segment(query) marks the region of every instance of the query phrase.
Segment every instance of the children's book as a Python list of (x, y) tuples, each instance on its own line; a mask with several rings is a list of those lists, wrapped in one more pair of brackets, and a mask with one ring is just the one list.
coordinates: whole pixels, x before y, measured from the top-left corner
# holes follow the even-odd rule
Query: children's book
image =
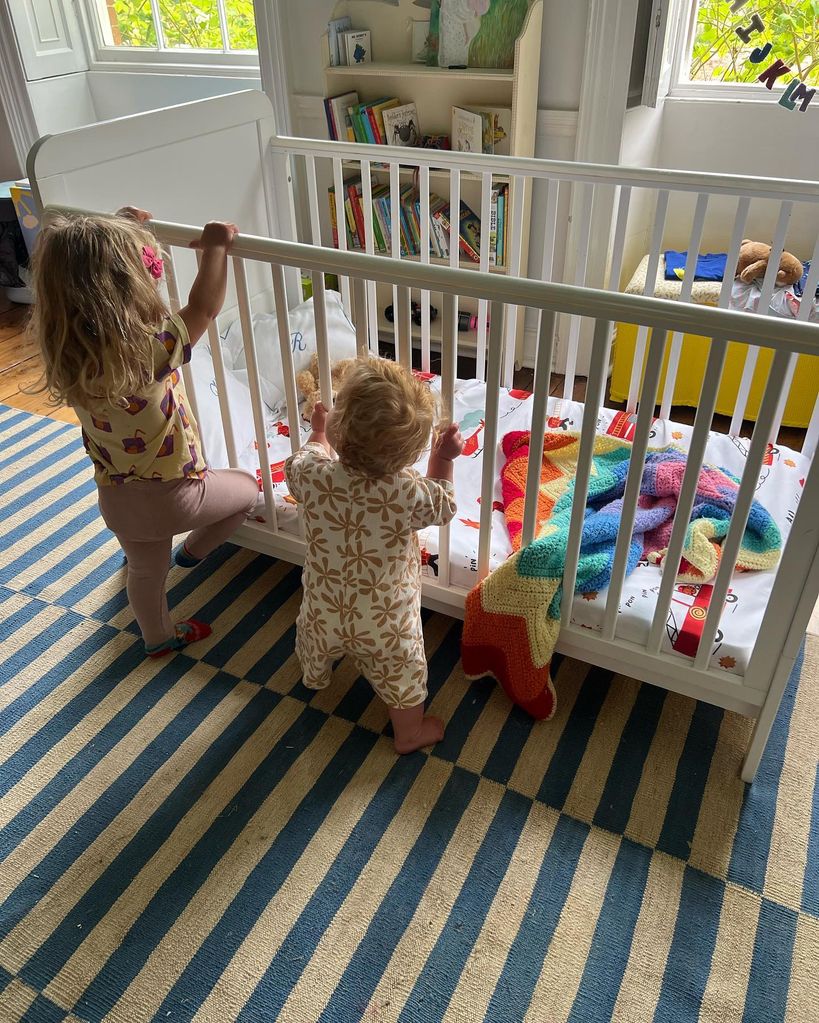
[(460, 246), (462, 251), (475, 262), (480, 262), (481, 230), (480, 218), (461, 200), (460, 217)]
[(481, 114), (455, 106), (452, 107), (451, 144), (453, 151), (479, 154), (483, 152), (483, 120)]
[(383, 118), (384, 111), (393, 109), (401, 105), (397, 98), (390, 98), (390, 99), (376, 102), (371, 108), (375, 119), (378, 131), (378, 140), (380, 144), (387, 144), (386, 132)]
[(344, 32), (343, 38), (346, 55), (346, 65), (351, 66), (371, 62), (370, 30), (365, 30)]
[(500, 155), (510, 155), (511, 126), (512, 112), (510, 108), (485, 107), (481, 111), (484, 121), (484, 152)]
[(491, 192), (490, 209), (489, 261), (490, 266), (497, 265), (498, 245), (498, 209), (499, 187), (493, 187)]
[(359, 97), (357, 92), (349, 92), (328, 99), (326, 103), (329, 107), (328, 127), (332, 124), (334, 133), (331, 137), (340, 141), (356, 141), (351, 127), (348, 122), (348, 108), (359, 103)]
[(331, 20), (328, 25), (328, 37), (330, 66), (342, 66), (346, 61), (346, 51), (343, 51), (342, 38), (343, 33), (352, 29), (352, 19), (348, 16), (337, 19)]
[(387, 144), (399, 146), (415, 146), (419, 144), (421, 137), (421, 132), (417, 109), (415, 103), (410, 103), (383, 110), (383, 118), (385, 135)]

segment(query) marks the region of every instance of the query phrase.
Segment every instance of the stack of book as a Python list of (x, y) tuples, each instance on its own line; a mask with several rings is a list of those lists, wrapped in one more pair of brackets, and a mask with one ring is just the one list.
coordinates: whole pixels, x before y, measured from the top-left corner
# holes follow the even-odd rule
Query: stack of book
[(356, 142), (366, 144), (418, 145), (421, 140), (417, 111), (414, 103), (402, 104), (398, 98), (385, 97), (369, 103), (361, 103), (355, 91), (324, 99), (324, 105), (330, 140)]
[[(350, 178), (344, 182), (343, 217), (333, 186), (328, 192), (334, 246), (339, 247), (339, 221), (344, 223), (348, 249), (366, 250), (366, 239), (361, 178)], [(414, 187), (410, 183), (401, 190), (399, 198), (399, 213), (400, 251), (403, 256), (418, 256), (421, 252), (421, 223), (420, 200)], [(493, 189), (490, 218), (489, 265), (505, 266), (507, 247), (507, 217), (508, 183)], [(446, 199), (430, 193), (430, 256), (445, 260), (450, 257), (451, 239), (450, 207)], [(388, 254), (392, 251), (392, 222), (389, 184), (373, 186), (373, 239), (375, 251)], [(480, 219), (466, 203), (461, 201), (459, 219), (459, 245), (462, 256), (476, 263), (480, 263), (481, 228)]]

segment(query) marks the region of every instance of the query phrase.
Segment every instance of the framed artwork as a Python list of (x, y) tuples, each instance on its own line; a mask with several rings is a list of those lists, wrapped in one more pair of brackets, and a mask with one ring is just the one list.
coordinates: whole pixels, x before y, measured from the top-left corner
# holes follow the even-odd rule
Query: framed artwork
[(427, 63), (443, 67), (462, 66), (481, 68), (509, 68), (513, 67), (515, 43), (522, 30), (530, 0), (431, 0), (430, 17), (430, 30)]

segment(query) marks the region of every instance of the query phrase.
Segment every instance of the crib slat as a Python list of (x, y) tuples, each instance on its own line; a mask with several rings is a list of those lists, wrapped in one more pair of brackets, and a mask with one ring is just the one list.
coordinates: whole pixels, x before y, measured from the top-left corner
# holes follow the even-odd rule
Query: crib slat
[(278, 529), (272, 481), (267, 454), (267, 444), (265, 428), (264, 410), (249, 293), (244, 262), (240, 257), (232, 257), (232, 262), (248, 376), (248, 381), (258, 452), (261, 477), (268, 526), (274, 531)]
[[(419, 178), (420, 202), (419, 218), (420, 222), (421, 262), (425, 264), (430, 264), (430, 206), (429, 183), (429, 167), (423, 164), (420, 168)], [(429, 372), (430, 362), (430, 293), (427, 289), (420, 292), (421, 316), (421, 367), (424, 372)]]
[(307, 154), (304, 158), (308, 189), (308, 201), (311, 231), (311, 240), (313, 245), (321, 245), (321, 232), (317, 188), (315, 157)]
[(718, 308), (729, 308), (733, 284), (735, 278), (741, 244), (743, 239), (750, 205), (750, 197), (741, 197), (738, 202), (731, 241), (726, 264), (726, 269), (718, 301)]
[[(164, 268), (170, 306), (172, 313), (178, 313), (181, 306), (178, 284), (178, 278), (172, 249), (168, 247), (164, 254)], [(186, 394), (195, 419), (200, 422), (196, 392), (189, 363), (184, 363), (181, 368)], [(204, 444), (202, 440), (204, 458), (207, 458), (207, 453), (204, 449)]]
[(482, 465), (480, 528), (478, 550), (478, 575), (480, 581), (489, 574), (491, 542), (491, 531), (497, 455), (498, 420), (502, 358), (502, 333), (503, 309), (495, 302), (492, 307), (486, 386), (486, 399), (483, 454)]
[[(523, 218), (524, 194), (526, 184), (525, 179), (514, 176), (509, 184), (512, 198), (510, 257), (507, 261), (509, 273), (514, 277), (520, 277), (522, 258)], [(506, 308), (505, 319), (503, 386), (510, 389), (513, 385), (516, 357), (516, 344), (518, 328), (518, 306), (510, 306)]]
[[(457, 332), (457, 295), (443, 294), (442, 321), (441, 368), (441, 381), (442, 423), (448, 424), (454, 420), (454, 388), (456, 372), (455, 356), (456, 348), (456, 341), (454, 336)], [(441, 586), (448, 586), (450, 579), (450, 554), (451, 538), (450, 525), (439, 527), (439, 560), (438, 581)]]
[(625, 240), (628, 221), (631, 195), (631, 186), (620, 186), (615, 228), (612, 246), (612, 260), (609, 271), (608, 284), (608, 290), (619, 291), (625, 245)]
[(778, 350), (774, 356), (761, 405), (758, 419), (752, 437), (728, 532), (723, 542), (719, 569), (716, 576), (693, 667), (699, 670), (707, 669), (720, 619), (751, 507), (756, 491), (772, 423), (779, 401), (788, 363), (788, 352)]
[(366, 282), (361, 278), (355, 278), (353, 285), (355, 312), (355, 321), (357, 354), (360, 359), (366, 357), (369, 351), (369, 344), (366, 289)]
[[(371, 165), (369, 160), (362, 159), (360, 163), (361, 167), (362, 191), (362, 203), (365, 232), (365, 246), (367, 254), (375, 254), (375, 243), (373, 218), (372, 182)], [(367, 281), (367, 300), (370, 350), (377, 351), (378, 346), (378, 319), (375, 281)]]
[[(577, 237), (578, 247), (574, 278), (575, 285), (584, 286), (586, 278), (590, 243), (591, 223), (594, 194), (594, 184), (584, 183), (580, 186), (583, 191), (581, 204), (580, 221)], [(569, 401), (573, 399), (577, 359), (581, 327), (581, 319), (574, 315), (570, 321), (567, 356), (564, 380), (563, 401)]]
[[(701, 244), (709, 197), (708, 193), (700, 193), (697, 199), (691, 232), (688, 245), (688, 252), (679, 302), (690, 302), (693, 290), (697, 259)], [(683, 336), (681, 332), (675, 331), (672, 336), (660, 413), (660, 418), (666, 420), (670, 418), (673, 397), (679, 365)]]
[(552, 310), (544, 310), (541, 315), (534, 379), (534, 388), (529, 456), (528, 461), (523, 525), (521, 547), (526, 546), (534, 540), (540, 481), (540, 471), (542, 463), (543, 440), (545, 432), (552, 363), (556, 317)]
[(554, 259), (557, 224), (558, 203), (560, 184), (558, 179), (553, 178), (548, 180), (546, 211), (544, 230), (544, 240), (541, 264), (541, 280), (548, 283), (552, 281), (554, 265)]
[[(485, 380), (486, 364), (487, 324), (488, 306), (486, 299), (479, 299), (478, 306), (477, 338), (476, 345), (476, 379), (481, 381)], [(491, 196), (491, 189), (492, 177), (491, 173), (484, 172), (481, 177), (481, 223), (486, 225), (490, 224)], [(481, 272), (488, 273), (490, 268), (489, 247), (489, 230), (482, 230), (481, 235), (479, 256), (480, 260), (479, 267)], [(457, 225), (459, 222), (456, 215), (456, 219), (450, 221), (453, 225), (453, 230), (458, 231)]]
[[(345, 207), (345, 195), (343, 181), (343, 170), (341, 160), (333, 157), (333, 175), (335, 194), (336, 214), (338, 241), (339, 250), (343, 252), (348, 251), (347, 238), (347, 225)], [(343, 307), (348, 317), (352, 316), (350, 278), (344, 275), (340, 280)]]
[(285, 272), (280, 264), (271, 264), (271, 268), (282, 370), (290, 437), (291, 453), (296, 453), (300, 447), (300, 414), (291, 341), (291, 332), (287, 302)]
[(667, 332), (665, 328), (653, 328), (651, 337), (647, 362), (640, 397), (636, 429), (631, 451), (610, 582), (608, 588), (602, 634), (604, 638), (610, 640), (614, 638), (623, 583), (625, 578), (629, 553), (651, 429), (665, 348)]
[(319, 366), (319, 379), (322, 404), (329, 410), (332, 406), (331, 358), (330, 354), (327, 321), (325, 285), (323, 273), (315, 272), (311, 274), (313, 293), (313, 305), (316, 334), (317, 353)]
[(687, 528), (691, 515), (700, 473), (704, 459), (726, 355), (727, 341), (723, 338), (714, 338), (711, 342), (704, 378), (687, 457), (687, 461), (679, 496), (667, 553), (663, 565), (661, 583), (647, 645), (648, 653), (659, 653), (667, 621)]
[(398, 331), (399, 339), (397, 353), (397, 360), (407, 371), (412, 369), (412, 331), (411, 308), (411, 297), (409, 288), (405, 286), (398, 286), (398, 301), (394, 312), (398, 325)]
[(811, 459), (816, 455), (817, 445), (819, 442), (819, 396), (817, 398), (811, 418), (802, 446), (802, 454)]
[[(803, 292), (803, 296), (796, 319), (803, 322), (808, 322), (813, 305), (813, 300), (819, 280), (819, 238), (817, 238), (813, 252), (810, 269)], [(770, 444), (775, 444), (778, 436), (798, 360), (798, 355), (794, 353), (790, 359), (782, 396), (777, 411), (769, 440)]]
[[(208, 326), (207, 331), (214, 371), (220, 415), (227, 453), (229, 466), (235, 469), (238, 465), (238, 459), (230, 405), (227, 396), (227, 385), (221, 341), (215, 319), (211, 320)], [(197, 265), (201, 267), (202, 255), (201, 250), (196, 250)]]
[[(769, 262), (763, 282), (757, 310), (757, 315), (769, 315), (769, 309), (776, 281), (776, 277), (794, 203), (785, 201), (781, 204), (779, 217), (773, 240)], [(738, 436), (741, 430), (757, 362), (759, 350), (758, 346), (749, 345), (745, 356), (744, 367), (729, 431), (731, 436)]]
[(608, 372), (611, 343), (611, 321), (597, 320), (595, 324), (582, 424), (572, 507), (562, 583), (563, 595), (561, 611), (561, 628), (566, 628), (570, 624), (582, 533), (599, 409), (603, 401)]
[[(669, 191), (660, 189), (657, 197), (649, 258), (644, 289), (644, 296), (653, 297), (655, 293), (661, 252), (662, 241), (669, 201)], [(633, 360), (627, 403), (627, 411), (633, 414), (637, 405), (637, 398), (642, 371), (649, 328), (641, 326), (638, 333)]]
[[(460, 171), (456, 168), (452, 168), (449, 175), (450, 189), (449, 205), (450, 215), (450, 221), (452, 221), (452, 211), (460, 211), (461, 182)], [(451, 268), (458, 269), (460, 264), (459, 230), (450, 231), (449, 242), (449, 264)], [(453, 338), (454, 343), (452, 356), (454, 365), (457, 366), (458, 347), (458, 340), (457, 324), (459, 309), (459, 298), (455, 296), (453, 323), (455, 324)]]
[[(401, 259), (400, 201), (400, 178), (399, 174), (400, 168), (397, 163), (390, 163), (389, 167), (390, 181), (390, 213), (391, 255), (393, 259)], [(397, 356), (399, 345), (398, 320), (397, 316), (398, 302), (398, 288), (393, 284), (392, 289), (393, 321), (393, 336), (394, 348)]]

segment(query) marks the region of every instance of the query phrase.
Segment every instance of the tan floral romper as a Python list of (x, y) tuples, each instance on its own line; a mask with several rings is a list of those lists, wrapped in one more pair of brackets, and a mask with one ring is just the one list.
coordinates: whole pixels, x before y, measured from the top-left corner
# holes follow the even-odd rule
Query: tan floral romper
[(420, 614), (421, 568), (417, 531), (431, 525), (448, 523), (457, 511), (451, 483), (425, 478), (409, 468), (386, 480), (375, 480), (353, 473), (329, 455), (321, 444), (307, 444), (287, 461), (285, 471), (290, 494), (304, 509), (307, 550), (303, 579), (304, 594), (297, 625), (296, 649), (303, 671), (303, 685), (317, 690), (329, 685), (333, 662), (349, 654), (386, 704), (399, 709), (415, 707), (426, 699), (427, 667)]

